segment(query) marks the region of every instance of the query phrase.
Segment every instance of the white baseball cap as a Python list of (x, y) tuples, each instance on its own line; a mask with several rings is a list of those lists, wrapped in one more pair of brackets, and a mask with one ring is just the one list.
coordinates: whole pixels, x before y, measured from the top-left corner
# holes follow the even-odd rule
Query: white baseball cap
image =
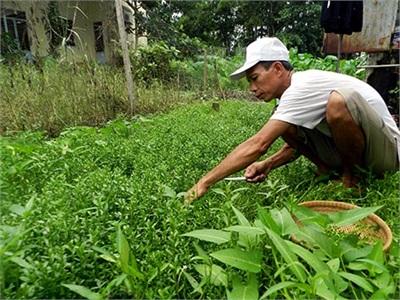
[(274, 37), (265, 37), (256, 40), (248, 45), (246, 49), (246, 59), (244, 65), (231, 74), (229, 75), (233, 79), (239, 79), (244, 76), (247, 70), (254, 66), (258, 63), (262, 61), (285, 61), (289, 62), (289, 52), (286, 47), (278, 38)]

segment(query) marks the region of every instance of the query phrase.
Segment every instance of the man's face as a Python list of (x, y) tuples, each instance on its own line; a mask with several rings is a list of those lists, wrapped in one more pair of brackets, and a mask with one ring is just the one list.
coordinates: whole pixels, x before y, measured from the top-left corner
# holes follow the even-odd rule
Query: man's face
[(283, 66), (279, 62), (274, 62), (267, 71), (261, 63), (259, 63), (247, 71), (246, 74), (248, 81), (250, 85), (249, 87), (250, 91), (254, 93), (257, 98), (268, 102), (273, 99), (278, 98), (282, 95), (281, 86), (281, 75)]

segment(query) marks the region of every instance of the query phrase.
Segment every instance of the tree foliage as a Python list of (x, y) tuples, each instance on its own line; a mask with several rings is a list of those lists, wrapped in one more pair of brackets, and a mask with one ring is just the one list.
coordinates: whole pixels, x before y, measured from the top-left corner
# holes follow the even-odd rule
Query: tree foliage
[(290, 47), (297, 47), (300, 52), (309, 52), (315, 54), (319, 53), (323, 31), (319, 24), (321, 3), (314, 1), (237, 1), (218, 0), (200, 1), (142, 1), (141, 5), (146, 9), (146, 15), (137, 16), (142, 26), (142, 30), (146, 32), (151, 40), (163, 40), (179, 49), (187, 47), (191, 43), (187, 40), (195, 38), (210, 46), (217, 46), (225, 48), (227, 54), (232, 54), (236, 48), (245, 46), (256, 38), (266, 36), (278, 36)]

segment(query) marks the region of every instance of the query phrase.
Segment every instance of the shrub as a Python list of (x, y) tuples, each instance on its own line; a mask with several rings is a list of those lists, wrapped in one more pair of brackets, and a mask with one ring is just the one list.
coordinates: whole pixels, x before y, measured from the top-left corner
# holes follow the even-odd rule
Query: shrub
[(164, 83), (168, 83), (175, 77), (171, 66), (171, 62), (178, 57), (179, 51), (174, 47), (168, 46), (165, 42), (159, 41), (161, 42), (153, 43), (147, 46), (141, 47), (136, 50), (131, 52), (130, 56), (133, 68), (134, 80), (143, 82), (145, 85), (149, 85), (156, 80), (159, 80)]

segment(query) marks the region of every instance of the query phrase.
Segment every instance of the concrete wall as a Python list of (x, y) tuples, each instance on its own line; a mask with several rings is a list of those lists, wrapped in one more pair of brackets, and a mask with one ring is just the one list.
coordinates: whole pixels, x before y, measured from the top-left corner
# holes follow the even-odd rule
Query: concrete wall
[[(95, 42), (95, 37), (93, 27), (94, 22), (102, 22), (103, 28), (104, 51), (105, 61), (112, 64), (116, 63), (118, 55), (119, 43), (119, 36), (115, 9), (114, 0), (102, 0), (97, 1), (59, 1), (59, 6), (60, 14), (70, 20), (74, 20), (74, 32), (76, 32), (76, 39), (75, 37), (76, 46), (71, 48), (75, 56), (81, 56), (85, 55), (92, 59), (96, 59)], [(127, 35), (128, 47), (133, 48), (139, 45), (147, 44), (147, 39), (139, 36), (137, 41), (134, 33)], [(125, 4), (124, 9), (128, 14), (129, 21), (133, 31), (135, 26), (134, 11)]]
[[(94, 13), (101, 14), (101, 7), (96, 7), (94, 2), (70, 1), (59, 1), (58, 5), (59, 11), (61, 16), (69, 20), (73, 21), (73, 28), (72, 26), (75, 44), (74, 46), (68, 46), (68, 49), (77, 57), (86, 56), (91, 59), (95, 59), (95, 46), (94, 48), (95, 41), (93, 27), (94, 18), (97, 21), (102, 18), (95, 18)], [(95, 12), (92, 10), (95, 9)]]

